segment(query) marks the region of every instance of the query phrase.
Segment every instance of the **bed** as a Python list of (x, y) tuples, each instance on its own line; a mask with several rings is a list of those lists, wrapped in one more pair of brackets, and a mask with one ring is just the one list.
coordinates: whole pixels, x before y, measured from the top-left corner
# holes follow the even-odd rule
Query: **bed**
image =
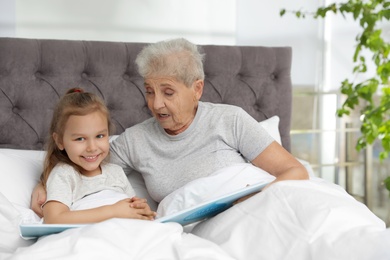
[[(188, 227), (183, 227), (176, 223), (161, 223), (148, 221), (113, 219), (37, 239), (24, 240), (19, 233), (19, 224), (38, 221), (38, 217), (29, 209), (31, 193), (41, 174), (44, 155), (44, 145), (52, 110), (61, 95), (71, 87), (80, 87), (100, 95), (109, 107), (115, 126), (114, 138), (127, 128), (151, 117), (144, 100), (143, 81), (136, 71), (134, 61), (137, 54), (146, 43), (0, 38), (0, 253), (0, 259), (240, 259), (390, 259), (390, 230), (367, 207), (350, 196), (340, 187), (311, 175), (310, 180), (281, 182), (212, 218)], [(205, 66), (206, 79), (202, 101), (230, 104), (240, 106), (256, 119), (283, 146), (290, 151), (290, 134), (292, 87), (290, 74), (293, 49), (286, 47), (234, 46), (202, 45), (202, 49), (206, 55)], [(251, 173), (238, 166), (224, 169), (224, 174), (215, 173), (213, 182), (206, 178), (193, 183), (159, 205), (151, 200), (147, 193), (141, 176), (135, 172), (129, 175), (129, 181), (133, 184), (138, 196), (146, 197), (154, 209), (178, 210), (189, 206), (186, 197), (191, 192), (191, 200), (204, 199), (216, 190), (234, 189), (238, 182), (236, 177), (245, 172), (250, 179)], [(311, 167), (306, 161), (301, 161), (311, 174)]]

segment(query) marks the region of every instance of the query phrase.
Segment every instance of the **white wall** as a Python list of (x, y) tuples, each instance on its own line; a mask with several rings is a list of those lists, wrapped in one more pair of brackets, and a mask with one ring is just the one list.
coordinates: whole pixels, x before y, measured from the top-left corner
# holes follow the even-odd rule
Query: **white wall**
[(286, 46), (291, 46), (293, 50), (292, 77), (292, 82), (296, 87), (301, 86), (313, 88), (321, 78), (322, 72), (322, 30), (321, 23), (309, 17), (305, 19), (297, 19), (293, 13), (287, 13), (281, 18), (279, 14), (280, 10), (284, 8), (288, 10), (314, 10), (318, 5), (318, 1), (308, 0), (286, 0), (270, 1), (248, 0), (239, 0), (237, 3), (237, 44), (242, 45)]
[(36, 0), (32, 1), (16, 0), (16, 7), (17, 15), (16, 24), (18, 37), (37, 38), (72, 39), (118, 41), (151, 42), (176, 37), (184, 37), (196, 43), (235, 44), (235, 0), (121, 0)]
[(16, 28), (15, 21), (15, 1), (13, 0), (0, 0), (0, 37), (15, 37), (15, 32)]

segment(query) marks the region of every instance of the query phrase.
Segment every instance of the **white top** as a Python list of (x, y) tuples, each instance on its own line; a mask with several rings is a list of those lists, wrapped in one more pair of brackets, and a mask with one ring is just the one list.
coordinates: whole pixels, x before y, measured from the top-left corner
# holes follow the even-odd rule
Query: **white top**
[(99, 175), (91, 177), (86, 177), (75, 170), (72, 166), (62, 163), (58, 163), (53, 169), (47, 181), (47, 201), (58, 201), (66, 205), (70, 208), (73, 204), (89, 195), (102, 191), (107, 190), (115, 191), (124, 194), (130, 198), (135, 196), (135, 193), (121, 167), (114, 164), (102, 164), (102, 173)]

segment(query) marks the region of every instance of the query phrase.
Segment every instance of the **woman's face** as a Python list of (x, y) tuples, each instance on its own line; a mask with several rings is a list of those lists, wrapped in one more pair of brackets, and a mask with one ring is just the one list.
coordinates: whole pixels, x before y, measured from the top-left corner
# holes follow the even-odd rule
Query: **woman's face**
[(197, 106), (203, 90), (203, 80), (197, 80), (189, 87), (178, 81), (175, 78), (171, 77), (152, 76), (145, 79), (146, 99), (149, 108), (152, 112), (153, 115), (169, 135), (176, 135), (187, 129), (193, 120), (196, 113)]

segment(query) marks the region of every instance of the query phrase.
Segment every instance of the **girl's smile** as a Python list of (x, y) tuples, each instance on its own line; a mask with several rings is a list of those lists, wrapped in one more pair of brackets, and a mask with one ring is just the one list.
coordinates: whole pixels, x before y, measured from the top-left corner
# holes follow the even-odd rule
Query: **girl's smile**
[(108, 123), (107, 119), (103, 113), (98, 111), (85, 115), (74, 115), (70, 116), (65, 126), (64, 133), (62, 140), (58, 140), (58, 136), (54, 133), (54, 138), (59, 148), (66, 151), (70, 160), (74, 163), (82, 168), (82, 174), (86, 176), (94, 176), (101, 173), (100, 164), (107, 157), (109, 150), (109, 140)]

